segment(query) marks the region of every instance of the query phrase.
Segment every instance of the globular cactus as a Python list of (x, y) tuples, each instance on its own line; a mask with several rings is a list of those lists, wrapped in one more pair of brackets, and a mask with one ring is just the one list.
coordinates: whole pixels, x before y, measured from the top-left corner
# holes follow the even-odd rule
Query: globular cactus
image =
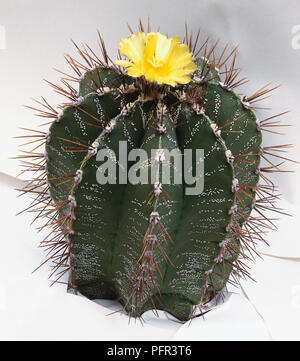
[[(23, 152), (23, 163), (35, 176), (22, 191), (36, 194), (36, 199), (29, 208), (46, 220), (45, 228), (50, 226), (50, 233), (41, 244), (48, 252), (47, 260), (53, 261), (53, 273), (58, 281), (68, 272), (69, 287), (91, 299), (102, 298), (119, 300), (130, 315), (137, 316), (150, 309), (166, 310), (181, 320), (188, 320), (210, 300), (220, 294), (227, 282), (238, 283), (239, 277), (249, 276), (248, 268), (242, 261), (250, 258), (257, 242), (262, 241), (265, 230), (272, 227), (272, 221), (262, 214), (265, 209), (277, 211), (274, 202), (277, 197), (274, 185), (266, 176), (269, 172), (280, 171), (278, 164), (266, 157), (285, 159), (279, 152), (290, 146), (262, 147), (262, 132), (278, 122), (273, 120), (277, 115), (259, 121), (254, 112), (257, 101), (273, 89), (264, 87), (249, 97), (236, 95), (235, 89), (247, 80), (238, 78), (240, 71), (235, 65), (236, 49), (227, 54), (227, 45), (219, 56), (215, 56), (217, 42), (210, 47), (208, 41), (197, 48), (198, 35), (195, 43), (187, 33), (183, 45), (177, 38), (171, 39), (148, 30), (148, 36), (140, 23), (140, 32), (120, 41), (119, 49), (128, 59), (120, 59), (114, 64), (107, 55), (103, 41), (100, 37), (103, 60), (99, 59), (93, 50), (85, 44), (79, 51), (82, 61), (67, 56), (68, 62), (76, 75), (63, 74), (62, 85), (49, 84), (59, 93), (67, 97), (68, 101), (57, 111), (43, 98), (39, 115), (51, 119), (49, 132), (30, 130), (37, 143), (33, 150)], [(101, 185), (97, 176), (102, 159), (96, 155), (103, 149), (116, 171), (115, 175), (103, 174), (111, 181)], [(145, 150), (147, 157), (144, 161), (128, 158), (124, 167), (124, 150), (121, 145), (127, 144), (126, 152), (137, 149)], [(136, 176), (143, 171), (152, 181), (138, 183), (126, 182), (128, 169), (135, 169)], [(175, 178), (182, 175), (185, 168), (193, 181), (175, 182)], [(170, 182), (164, 182), (162, 169), (170, 171)], [(193, 157), (189, 161), (184, 156), (185, 150), (191, 150)], [(204, 187), (201, 191), (194, 191), (202, 177)], [(260, 164), (262, 157), (269, 162), (264, 168)], [(79, 92), (72, 85), (72, 81), (79, 84)], [(45, 153), (37, 150), (45, 143)], [(198, 148), (203, 150), (201, 157), (195, 152)], [(198, 172), (202, 165), (204, 172)]]

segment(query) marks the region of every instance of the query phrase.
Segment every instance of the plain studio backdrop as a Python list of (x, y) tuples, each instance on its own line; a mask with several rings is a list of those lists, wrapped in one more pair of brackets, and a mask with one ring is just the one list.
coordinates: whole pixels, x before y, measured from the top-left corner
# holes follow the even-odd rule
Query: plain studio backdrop
[[(35, 105), (31, 99), (43, 96), (53, 105), (62, 102), (62, 97), (52, 91), (43, 80), (58, 81), (60, 76), (52, 68), (68, 72), (68, 67), (64, 59), (64, 54), (76, 55), (70, 38), (80, 45), (82, 41), (97, 48), (97, 28), (101, 32), (110, 55), (114, 59), (117, 53), (117, 45), (120, 38), (128, 36), (127, 21), (135, 31), (140, 17), (146, 24), (149, 15), (153, 29), (172, 36), (184, 36), (185, 23), (196, 33), (200, 27), (202, 41), (208, 36), (213, 40), (220, 39), (220, 46), (228, 43), (232, 48), (239, 44), (238, 63), (243, 69), (243, 74), (251, 81), (238, 90), (249, 95), (270, 81), (272, 86), (282, 85), (271, 97), (261, 104), (273, 110), (257, 112), (260, 119), (285, 111), (292, 110), (282, 119), (294, 127), (284, 129), (287, 135), (279, 136), (265, 134), (265, 145), (294, 143), (294, 147), (289, 156), (299, 160), (300, 112), (300, 2), (296, 0), (111, 0), (0, 0), (0, 172), (16, 176), (20, 171), (17, 162), (9, 159), (17, 153), (17, 141), (11, 138), (21, 134), (17, 127), (36, 128), (41, 121), (22, 105)], [(42, 258), (40, 251), (32, 251), (38, 238), (28, 224), (29, 218), (15, 218), (17, 204), (14, 192), (2, 186), (0, 223), (1, 227), (0, 242), (1, 253), (0, 260), (0, 328), (6, 326), (0, 331), (3, 338), (55, 337), (57, 331), (62, 339), (68, 336), (53, 326), (53, 332), (42, 330), (38, 336), (29, 325), (38, 321), (35, 312), (38, 308), (36, 299), (38, 294), (37, 285), (46, 292), (43, 271), (40, 276), (30, 276), (30, 272)], [(260, 286), (248, 286), (253, 301), (268, 324), (273, 338), (300, 338), (300, 307), (299, 303), (300, 283), (300, 263), (295, 261), (300, 258), (299, 225), (297, 221), (300, 213), (299, 166), (291, 164), (288, 169), (298, 170), (295, 174), (288, 173), (275, 179), (279, 181), (284, 204), (295, 218), (278, 222), (279, 234), (272, 233), (268, 238), (271, 248), (264, 251), (277, 257), (287, 257), (293, 260), (280, 263), (278, 258), (265, 261), (264, 272), (260, 262), (254, 271), (263, 274)], [(190, 336), (184, 336), (183, 330), (182, 337), (191, 338), (200, 331), (190, 332), (197, 323), (187, 331)], [(292, 330), (288, 336), (284, 335), (280, 322), (283, 326)], [(92, 303), (89, 314), (98, 313), (93, 308), (96, 304)], [(170, 334), (160, 332), (161, 338), (170, 338)], [(14, 313), (7, 303), (21, 312)], [(278, 312), (283, 314), (280, 319), (275, 322)], [(222, 318), (215, 317), (214, 326)], [(101, 333), (89, 337), (101, 338)], [(80, 338), (80, 330), (73, 335)], [(105, 338), (120, 337), (112, 334)], [(24, 276), (21, 287), (19, 281)], [(56, 302), (66, 303), (65, 299)], [(166, 329), (173, 328), (163, 324)], [(29, 280), (37, 283), (32, 285)], [(267, 288), (273, 286), (273, 291)]]

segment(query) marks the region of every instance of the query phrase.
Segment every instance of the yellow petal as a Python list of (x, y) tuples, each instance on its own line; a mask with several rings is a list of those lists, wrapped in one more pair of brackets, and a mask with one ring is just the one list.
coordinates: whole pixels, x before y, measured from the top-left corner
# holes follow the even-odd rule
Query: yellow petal
[(140, 32), (136, 35), (132, 34), (129, 38), (125, 39), (121, 39), (119, 42), (118, 48), (121, 54), (122, 54), (129, 58), (132, 62), (136, 62), (140, 61), (143, 55), (144, 50), (145, 46), (145, 42), (146, 38), (144, 33)]
[(115, 59), (114, 64), (122, 67), (129, 67), (133, 65), (133, 63), (129, 61), (125, 60), (116, 60)]

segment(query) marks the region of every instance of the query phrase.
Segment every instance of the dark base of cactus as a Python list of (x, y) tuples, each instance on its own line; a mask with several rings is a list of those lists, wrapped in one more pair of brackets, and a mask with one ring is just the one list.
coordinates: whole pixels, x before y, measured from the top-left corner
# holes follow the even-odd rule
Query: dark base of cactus
[(189, 300), (178, 295), (179, 296), (172, 294), (164, 294), (166, 295), (161, 295), (160, 300), (157, 304), (157, 309), (160, 309), (169, 313), (181, 321), (187, 321), (190, 319), (193, 312), (193, 307), (194, 307), (190, 300)]
[[(134, 317), (140, 317), (146, 311), (155, 309), (156, 310), (166, 311), (167, 312), (176, 318), (181, 321), (187, 321), (191, 319), (193, 312), (194, 306), (190, 300), (179, 295), (173, 294), (164, 294), (160, 295), (157, 295), (152, 298), (152, 300), (149, 299), (143, 306), (141, 310), (131, 310), (128, 305), (123, 304), (124, 308), (128, 314)], [(101, 299), (116, 300), (122, 303), (122, 299), (118, 298), (116, 291), (113, 285), (100, 281), (78, 286), (77, 289), (79, 292), (90, 300)]]
[(124, 309), (127, 311), (130, 316), (135, 317), (141, 317), (144, 312), (151, 310), (156, 313), (157, 310), (166, 311), (180, 321), (187, 321), (191, 319), (193, 312), (194, 306), (191, 301), (185, 298), (180, 295), (168, 294), (164, 294), (157, 296), (152, 298), (152, 300), (149, 299), (143, 306), (141, 310), (136, 309), (132, 310), (132, 309), (128, 310), (128, 305), (124, 305)]
[(102, 281), (97, 281), (99, 282), (95, 282), (88, 284), (82, 285), (77, 287), (77, 290), (83, 295), (88, 298), (92, 300), (95, 299), (108, 299), (113, 300), (117, 299), (117, 297), (115, 289), (113, 285), (111, 284), (105, 283)]

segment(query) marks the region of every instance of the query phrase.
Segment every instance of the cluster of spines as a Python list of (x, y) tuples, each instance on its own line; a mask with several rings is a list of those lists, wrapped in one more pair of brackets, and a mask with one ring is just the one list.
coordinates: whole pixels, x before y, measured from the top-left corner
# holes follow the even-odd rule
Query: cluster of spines
[[(261, 147), (259, 154), (251, 154), (251, 150), (246, 154), (234, 154), (228, 149), (226, 153), (228, 162), (235, 167), (239, 167), (238, 162), (245, 162), (244, 157), (259, 156), (270, 165), (257, 168), (257, 173), (265, 183), (254, 187), (239, 183), (236, 178), (231, 186), (236, 198), (236, 203), (230, 210), (231, 221), (227, 228), (228, 238), (220, 242), (220, 252), (211, 268), (206, 271), (205, 275), (203, 303), (207, 301), (206, 292), (210, 287), (214, 287), (214, 276), (222, 277), (220, 273), (215, 274), (214, 270), (218, 264), (230, 263), (234, 268), (230, 282), (238, 283), (238, 279), (234, 280), (238, 276), (250, 276), (248, 270), (241, 260), (250, 258), (244, 250), (251, 254), (255, 252), (255, 242), (264, 241), (265, 230), (274, 229), (273, 221), (262, 214), (264, 210), (283, 213), (281, 209), (276, 208), (275, 203), (279, 196), (273, 183), (266, 174), (276, 172), (287, 172), (280, 168), (282, 164), (291, 160), (281, 154), (292, 146), (288, 144), (269, 147)], [(30, 172), (36, 175), (32, 178), (21, 192), (32, 194), (35, 198), (27, 210), (37, 212), (36, 218), (43, 218), (47, 221), (40, 229), (49, 227), (51, 231), (40, 244), (48, 253), (45, 263), (50, 259), (53, 263), (53, 274), (58, 276), (55, 281), (59, 281), (64, 274), (70, 270), (72, 279), (72, 226), (76, 201), (72, 194), (73, 189), (81, 180), (83, 172), (79, 169), (75, 174), (63, 175), (56, 181), (70, 183), (70, 195), (66, 201), (54, 202), (51, 198), (49, 191), (49, 181), (55, 180), (47, 178), (47, 153), (36, 151), (45, 145), (51, 136), (49, 132), (38, 131), (25, 128), (29, 133), (23, 138), (33, 138), (23, 146), (33, 145), (32, 149), (22, 151), (20, 158), (24, 169), (21, 173)], [(49, 120), (45, 125), (60, 121), (62, 111), (66, 106), (70, 105), (79, 107), (83, 99), (70, 83), (75, 82), (80, 83), (85, 72), (89, 76), (94, 85), (90, 90), (101, 95), (106, 94), (111, 91), (108, 87), (104, 86), (97, 67), (111, 68), (113, 64), (107, 54), (103, 40), (99, 34), (99, 41), (103, 59), (100, 59), (88, 45), (84, 44), (81, 50), (74, 42), (82, 61), (80, 62), (69, 56), (65, 56), (68, 63), (76, 75), (63, 74), (62, 82), (63, 86), (48, 82), (57, 92), (67, 98), (68, 103), (63, 103), (57, 111), (43, 98), (37, 102), (42, 108), (28, 107), (38, 112), (38, 116)], [(216, 57), (215, 52), (218, 42), (215, 42), (210, 48), (208, 37), (198, 49), (199, 32), (194, 42), (187, 30), (185, 41), (196, 56), (202, 55), (202, 67), (200, 76), (194, 76), (193, 81), (196, 85), (202, 85), (217, 78), (210, 77), (211, 70), (215, 70), (219, 75), (223, 75), (225, 79), (218, 84), (224, 89), (231, 90), (247, 82), (246, 78), (238, 79), (241, 69), (235, 67), (236, 55), (236, 47), (226, 55), (227, 45), (223, 49), (220, 56)], [(159, 215), (154, 208), (149, 221), (149, 232), (145, 236), (137, 275), (145, 280), (145, 271), (149, 280), (149, 271), (155, 264), (151, 247), (156, 244), (154, 231), (160, 221)], [(194, 95), (192, 89), (187, 92), (183, 90), (177, 93), (178, 102), (190, 100), (192, 109), (198, 114), (205, 114), (205, 106), (201, 104), (201, 99), (205, 99), (205, 93)], [(265, 109), (255, 105), (277, 87), (269, 89), (265, 86), (250, 96), (241, 98), (242, 105), (247, 109)], [(279, 134), (276, 128), (290, 126), (274, 119), (288, 113), (284, 112), (256, 122), (258, 130)], [(124, 94), (136, 91), (134, 85), (129, 85), (122, 81), (116, 93), (123, 103), (122, 113), (130, 111), (132, 104), (126, 102)], [(238, 209), (238, 203), (244, 206), (240, 193), (253, 198), (253, 208), (258, 214), (257, 218)], [(78, 142), (84, 152), (88, 152), (84, 160), (96, 154), (99, 144), (86, 144)], [(210, 124), (215, 136), (221, 139), (224, 128), (236, 120), (230, 119), (220, 128), (217, 123)], [(160, 182), (155, 182), (149, 204), (154, 197), (163, 196), (163, 187)], [(159, 120), (155, 124), (158, 133), (162, 136), (166, 133), (166, 124)], [(114, 127), (110, 120), (103, 122), (98, 124), (109, 134)], [(225, 258), (227, 252), (235, 259), (233, 263)], [(120, 70), (116, 69), (119, 74), (118, 82), (125, 77)], [(278, 158), (281, 162), (277, 165), (272, 161), (272, 157)], [(155, 287), (155, 282), (151, 272), (150, 281)], [(92, 75), (92, 70), (96, 70), (97, 78)], [(244, 218), (242, 226), (237, 219)], [(231, 57), (232, 59), (228, 69), (227, 64)], [(139, 30), (144, 31), (142, 23)], [(71, 287), (76, 287), (71, 280)]]

